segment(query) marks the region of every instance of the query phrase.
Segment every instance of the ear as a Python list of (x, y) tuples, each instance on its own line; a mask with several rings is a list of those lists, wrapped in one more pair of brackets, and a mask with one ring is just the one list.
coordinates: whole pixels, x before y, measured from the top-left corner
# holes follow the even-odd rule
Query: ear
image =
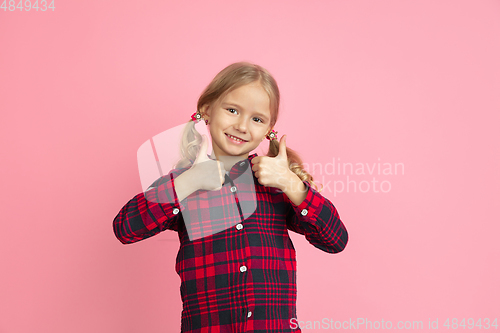
[(210, 119), (211, 107), (210, 109), (209, 104), (204, 104), (200, 109), (199, 111), (203, 117), (203, 119), (208, 120)]
[(201, 110), (199, 110), (202, 115), (209, 115), (210, 113), (210, 111), (209, 104), (205, 104), (199, 109)]

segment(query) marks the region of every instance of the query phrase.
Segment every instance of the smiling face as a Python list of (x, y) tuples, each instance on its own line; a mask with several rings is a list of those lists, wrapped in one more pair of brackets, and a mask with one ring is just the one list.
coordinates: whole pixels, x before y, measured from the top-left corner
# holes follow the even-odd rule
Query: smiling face
[(237, 157), (241, 159), (247, 158), (250, 151), (254, 150), (259, 145), (271, 128), (270, 129), (271, 116), (269, 96), (258, 81), (250, 84), (242, 86), (230, 92), (217, 104), (206, 110), (209, 121), (209, 128), (212, 139), (212, 144), (215, 155), (219, 158), (221, 156), (228, 156)]

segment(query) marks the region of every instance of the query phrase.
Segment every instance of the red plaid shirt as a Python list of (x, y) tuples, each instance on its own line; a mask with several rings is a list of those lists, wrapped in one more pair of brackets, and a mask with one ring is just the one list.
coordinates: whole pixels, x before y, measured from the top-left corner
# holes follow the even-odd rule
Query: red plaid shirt
[[(180, 242), (175, 268), (181, 279), (180, 293), (183, 303), (181, 323), (181, 332), (191, 333), (214, 332), (252, 332), (256, 333), (301, 332), (299, 328), (294, 330), (290, 327), (292, 318), (296, 318), (296, 257), (295, 250), (288, 233), (288, 229), (304, 235), (312, 245), (328, 253), (337, 253), (344, 249), (348, 240), (348, 234), (334, 205), (305, 182), (307, 193), (305, 200), (298, 206), (292, 203), (284, 193), (277, 188), (262, 186), (254, 176), (256, 204), (251, 202), (251, 195), (244, 196), (233, 188), (238, 188), (238, 176), (253, 165), (250, 160), (258, 154), (253, 154), (246, 160), (233, 166), (222, 189), (218, 191), (205, 191), (190, 203), (190, 196), (179, 203), (174, 186), (174, 178), (187, 169), (174, 170), (154, 182), (148, 191), (138, 194), (123, 207), (113, 221), (114, 234), (124, 244), (133, 243), (150, 237), (168, 229), (177, 231)], [(229, 224), (220, 228), (218, 232), (203, 237), (203, 228), (192, 228), (201, 232), (201, 238), (190, 239), (187, 232), (182, 212), (187, 209), (194, 209), (205, 218), (216, 215), (236, 214), (224, 211), (224, 207), (213, 207), (210, 200), (216, 197), (216, 202), (235, 202), (242, 217), (241, 222), (234, 225), (234, 219), (228, 218)], [(245, 207), (250, 207), (252, 215), (245, 214)]]

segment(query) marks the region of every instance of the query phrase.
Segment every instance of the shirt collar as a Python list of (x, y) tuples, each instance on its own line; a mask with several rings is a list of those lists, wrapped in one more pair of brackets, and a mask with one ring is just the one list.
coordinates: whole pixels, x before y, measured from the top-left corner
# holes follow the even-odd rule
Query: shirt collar
[[(254, 167), (253, 166), (252, 159), (259, 155), (256, 153), (249, 155), (248, 158), (235, 163), (229, 172), (229, 177), (234, 180), (236, 178), (246, 171), (247, 168), (250, 163), (250, 168)], [(189, 169), (189, 167), (184, 168), (180, 170), (182, 170), (182, 172)], [(210, 159), (210, 157), (207, 153), (207, 157), (209, 157)], [(190, 162), (193, 163), (193, 161)], [(226, 174), (228, 173), (227, 171)]]
[(253, 154), (248, 156), (248, 158), (240, 161), (234, 164), (229, 173), (230, 178), (234, 180), (236, 178), (246, 171), (248, 167), (252, 168), (253, 165), (251, 161), (254, 157), (258, 156), (256, 152)]

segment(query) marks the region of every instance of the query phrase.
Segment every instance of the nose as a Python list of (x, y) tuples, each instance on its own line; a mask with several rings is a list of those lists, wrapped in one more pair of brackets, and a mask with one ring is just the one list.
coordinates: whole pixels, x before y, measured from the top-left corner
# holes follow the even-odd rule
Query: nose
[(234, 128), (240, 132), (245, 133), (246, 133), (247, 129), (247, 122), (248, 120), (244, 117), (240, 117), (236, 123), (235, 124)]

